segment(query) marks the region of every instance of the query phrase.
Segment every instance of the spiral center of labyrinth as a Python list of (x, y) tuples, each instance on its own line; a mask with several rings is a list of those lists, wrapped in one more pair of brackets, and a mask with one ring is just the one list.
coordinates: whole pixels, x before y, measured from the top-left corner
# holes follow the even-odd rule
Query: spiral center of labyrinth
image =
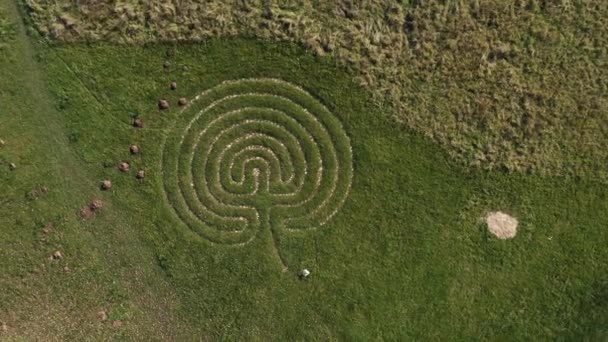
[(352, 150), (349, 139), (340, 122), (328, 109), (304, 90), (292, 84), (277, 79), (244, 79), (225, 82), (197, 96), (179, 115), (164, 141), (162, 151), (162, 173), (166, 199), (179, 221), (204, 238), (216, 243), (233, 244), (244, 244), (254, 239), (261, 230), (270, 229), (275, 246), (279, 250), (280, 237), (294, 230), (321, 227), (341, 208), (349, 192), (353, 175), (352, 162)]

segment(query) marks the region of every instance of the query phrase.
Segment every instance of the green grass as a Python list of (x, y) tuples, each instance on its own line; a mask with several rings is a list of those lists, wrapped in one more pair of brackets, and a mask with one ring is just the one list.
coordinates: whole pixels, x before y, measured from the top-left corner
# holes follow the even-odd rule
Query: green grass
[[(210, 340), (314, 340), (503, 339), (516, 340), (606, 338), (608, 273), (607, 231), (608, 205), (605, 186), (592, 181), (485, 172), (461, 168), (433, 143), (392, 120), (389, 108), (375, 105), (369, 92), (356, 85), (351, 74), (328, 58), (313, 57), (297, 46), (244, 39), (211, 40), (203, 44), (124, 46), (107, 44), (51, 46), (27, 40), (21, 27), (9, 53), (10, 62), (0, 64), (0, 137), (7, 142), (0, 156), (18, 164), (18, 170), (0, 169), (1, 200), (0, 215), (0, 320), (9, 324), (8, 338), (31, 340), (41, 339)], [(319, 229), (282, 235), (279, 248), (290, 268), (285, 273), (272, 251), (274, 242), (267, 231), (243, 247), (212, 244), (179, 221), (163, 196), (164, 177), (160, 173), (162, 142), (178, 115), (177, 98), (191, 98), (226, 81), (255, 77), (277, 78), (300, 86), (328, 109), (343, 126), (353, 150), (353, 184), (345, 203), (334, 217)], [(479, 219), (489, 210), (504, 210), (520, 219), (520, 231), (514, 240), (500, 241), (489, 235)], [(96, 218), (84, 222), (77, 213), (92, 197), (102, 198), (106, 205)], [(95, 317), (100, 308), (110, 311), (110, 320), (124, 320), (123, 328), (115, 329)], [(49, 186), (49, 194), (32, 201), (25, 195), (38, 186)], [(39, 232), (46, 222), (52, 222), (56, 231), (44, 243)], [(99, 181), (110, 177), (115, 185), (110, 192), (99, 191)], [(115, 167), (120, 160), (129, 160), (133, 171), (121, 174)], [(169, 46), (177, 50), (167, 71), (162, 66)], [(163, 97), (171, 101), (172, 110), (159, 112), (156, 102)], [(143, 130), (130, 127), (131, 118), (138, 115), (146, 122)], [(300, 281), (296, 272), (304, 266), (312, 271), (312, 277)], [(58, 248), (67, 256), (51, 263), (47, 257)], [(142, 155), (131, 156), (128, 149), (133, 142), (142, 147)], [(147, 177), (142, 181), (135, 179), (133, 170), (146, 169)], [(179, 82), (177, 91), (168, 90), (171, 80)], [(73, 271), (62, 272), (67, 264)]]
[(605, 118), (607, 101), (608, 1), (544, 0), (508, 1), (498, 0), (352, 1), (276, 1), (264, 2), (209, 0), (203, 5), (193, 0), (120, 4), (112, 2), (85, 3), (68, 0), (24, 0), (35, 25), (51, 42), (84, 42), (109, 41), (124, 44), (164, 42), (204, 42), (208, 39), (241, 35), (273, 41), (290, 41), (305, 47), (309, 53), (332, 56), (339, 63), (348, 67), (359, 84), (364, 85), (374, 96), (372, 100), (392, 105), (391, 115), (417, 132), (434, 140), (453, 158), (468, 166), (505, 171), (591, 178), (608, 182), (608, 129)]
[[(17, 21), (18, 13), (11, 1), (0, 1), (2, 19), (10, 21), (16, 35), (0, 53), (2, 64), (0, 68), (0, 138), (7, 144), (0, 149), (0, 160), (15, 163), (18, 169), (11, 172), (4, 163), (0, 164), (0, 276), (0, 321), (7, 326), (8, 332), (0, 331), (0, 339), (55, 340), (109, 339), (125, 336), (137, 339), (147, 339), (152, 336), (163, 339), (178, 335), (181, 331), (188, 336), (188, 329), (165, 313), (180, 304), (170, 290), (154, 260), (154, 254), (142, 244), (141, 237), (135, 234), (137, 229), (106, 201), (107, 211), (98, 216), (99, 222), (88, 222), (81, 219), (79, 212), (93, 198), (100, 196), (97, 190), (98, 181), (92, 177), (72, 150), (69, 138), (72, 132), (65, 129), (57, 101), (49, 95), (44, 73), (45, 65), (37, 63), (44, 58), (45, 48), (36, 44), (32, 45)], [(138, 325), (127, 325), (123, 330), (114, 330), (98, 321), (97, 312), (106, 310), (110, 320), (122, 319), (141, 321)], [(50, 261), (49, 257), (58, 249), (66, 256), (61, 261)], [(42, 232), (46, 226), (52, 229), (48, 236)], [(48, 188), (48, 193), (43, 193), (42, 187)]]

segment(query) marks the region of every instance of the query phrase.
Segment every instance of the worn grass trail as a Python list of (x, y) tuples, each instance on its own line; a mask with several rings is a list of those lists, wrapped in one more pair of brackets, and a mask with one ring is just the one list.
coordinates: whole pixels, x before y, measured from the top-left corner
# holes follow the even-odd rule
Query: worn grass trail
[[(17, 169), (11, 173), (5, 165), (0, 165), (0, 279), (0, 320), (6, 327), (7, 331), (0, 331), (0, 339), (53, 340), (80, 340), (84, 338), (107, 339), (123, 336), (146, 339), (152, 336), (172, 339), (181, 327), (171, 319), (171, 308), (178, 302), (158, 274), (150, 255), (131, 225), (121, 225), (123, 214), (98, 192), (98, 182), (74, 153), (59, 110), (48, 91), (44, 66), (38, 63), (48, 51), (44, 44), (30, 40), (21, 22), (13, 1), (0, 0), (0, 15), (5, 15), (15, 33), (14, 37), (0, 53), (0, 136), (6, 143), (0, 150), (0, 159), (16, 163)], [(103, 198), (108, 212), (102, 214), (104, 225), (83, 221), (78, 212), (94, 198)], [(98, 311), (107, 311), (109, 320), (137, 319), (146, 324), (127, 326), (121, 330), (112, 329), (110, 322), (99, 322)], [(61, 251), (64, 259), (51, 261), (49, 257), (56, 251)]]

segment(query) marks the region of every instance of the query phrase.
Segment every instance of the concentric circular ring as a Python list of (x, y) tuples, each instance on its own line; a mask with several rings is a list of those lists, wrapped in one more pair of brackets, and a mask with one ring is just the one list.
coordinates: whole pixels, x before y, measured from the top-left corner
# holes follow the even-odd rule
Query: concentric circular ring
[(217, 243), (242, 244), (251, 241), (259, 231), (268, 228), (275, 234), (297, 229), (315, 228), (323, 225), (339, 210), (349, 193), (353, 175), (352, 152), (350, 141), (340, 121), (323, 105), (303, 89), (285, 81), (274, 79), (242, 79), (224, 82), (194, 98), (179, 114), (162, 145), (161, 171), (166, 201), (181, 222), (204, 238)]

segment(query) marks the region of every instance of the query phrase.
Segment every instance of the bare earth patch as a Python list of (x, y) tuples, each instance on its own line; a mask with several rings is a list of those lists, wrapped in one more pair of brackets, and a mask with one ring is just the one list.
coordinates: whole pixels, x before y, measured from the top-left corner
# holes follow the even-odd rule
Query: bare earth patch
[(517, 232), (518, 220), (513, 217), (501, 212), (490, 212), (486, 218), (486, 222), (488, 226), (488, 230), (499, 239), (509, 239), (514, 238)]

